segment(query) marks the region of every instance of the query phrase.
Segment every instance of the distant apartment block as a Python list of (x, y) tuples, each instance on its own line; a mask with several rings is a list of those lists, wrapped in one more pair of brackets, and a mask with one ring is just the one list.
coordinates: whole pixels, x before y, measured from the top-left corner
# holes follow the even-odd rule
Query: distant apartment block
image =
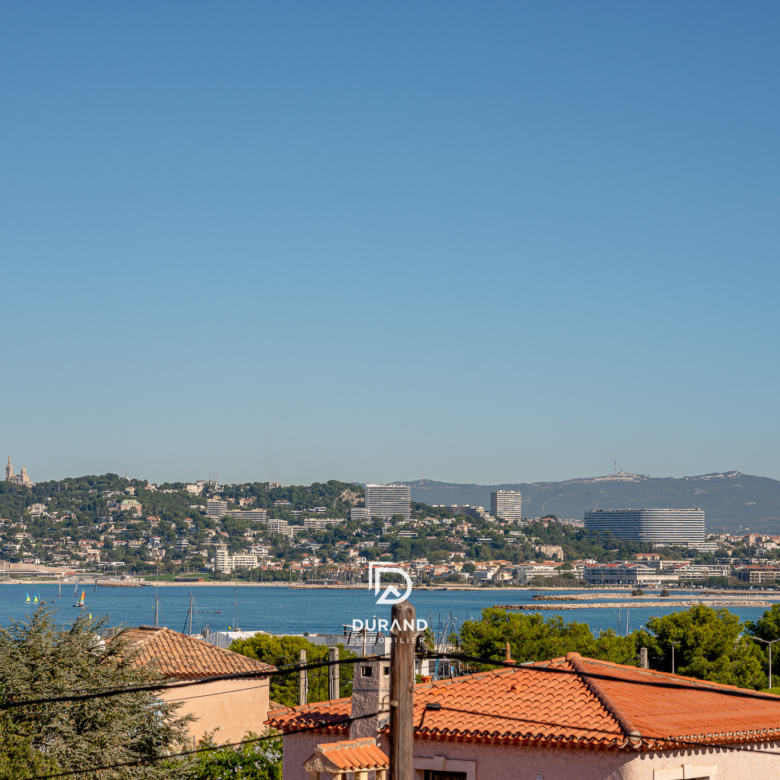
[(306, 518), (304, 521), (304, 529), (325, 530), (330, 526), (338, 525), (346, 521), (346, 518)]
[(251, 510), (228, 510), (225, 514), (236, 519), (257, 522), (265, 521), (267, 518), (267, 510), (263, 509), (253, 509)]
[(352, 520), (361, 519), (370, 519), (370, 514), (367, 508), (363, 507), (353, 507), (350, 511), (350, 517)]
[(451, 513), (456, 517), (463, 516), (469, 516), (478, 519), (485, 519), (487, 513), (484, 508), (480, 506), (460, 505), (451, 505), (447, 506), (443, 505), (432, 505), (435, 507), (445, 509)]
[(250, 569), (258, 567), (258, 560), (257, 555), (251, 554), (236, 553), (235, 555), (229, 555), (228, 550), (226, 545), (216, 545), (214, 563), (216, 570), (225, 573), (230, 573), (238, 568), (245, 568)]
[(496, 518), (502, 518), (507, 521), (518, 522), (522, 521), (522, 506), (521, 493), (517, 491), (507, 490), (498, 490), (491, 493), (491, 515)]
[(705, 543), (705, 514), (703, 509), (669, 509), (650, 509), (594, 510), (585, 513), (585, 526), (589, 531), (608, 532), (615, 538), (643, 542), (685, 546)]
[(216, 520), (220, 520), (227, 512), (228, 502), (217, 499), (207, 499), (206, 513), (209, 518)]
[(411, 515), (411, 487), (404, 485), (391, 485), (367, 484), (365, 490), (365, 503), (370, 517), (375, 517), (386, 519), (396, 515), (402, 515), (405, 519), (409, 519)]
[(285, 534), (289, 538), (293, 538), (298, 530), (302, 530), (300, 526), (291, 526), (285, 520), (271, 519), (267, 521), (267, 529), (269, 533)]

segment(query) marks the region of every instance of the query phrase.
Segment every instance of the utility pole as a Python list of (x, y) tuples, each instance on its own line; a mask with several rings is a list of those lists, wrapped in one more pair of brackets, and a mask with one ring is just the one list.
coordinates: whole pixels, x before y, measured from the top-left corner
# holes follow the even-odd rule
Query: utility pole
[(639, 660), (640, 658), (639, 668), (644, 669), (649, 669), (648, 654), (648, 650), (645, 646), (639, 649)]
[(328, 678), (329, 686), (329, 700), (334, 700), (340, 698), (340, 690), (339, 655), (339, 648), (337, 646), (329, 648), (329, 661), (332, 665), (328, 667), (329, 674)]
[(769, 649), (768, 653), (769, 669), (769, 688), (772, 689), (772, 645), (780, 640), (780, 638), (773, 640), (765, 640), (755, 636), (751, 636), (752, 639), (762, 642), (768, 645)]
[(680, 644), (680, 642), (671, 642), (672, 656), (672, 664), (671, 673), (675, 675), (675, 646), (676, 644)]
[(416, 616), (415, 608), (407, 601), (392, 606), (392, 619), (391, 626), (396, 627), (391, 632), (392, 641), (391, 648), (390, 707), (389, 739), (390, 747), (389, 780), (414, 780), (413, 761), (413, 739), (414, 659)]
[[(301, 668), (299, 672), (299, 704), (304, 705), (308, 703), (308, 673), (306, 668)], [(307, 660), (307, 655), (306, 650), (300, 650), (300, 664), (305, 667)]]

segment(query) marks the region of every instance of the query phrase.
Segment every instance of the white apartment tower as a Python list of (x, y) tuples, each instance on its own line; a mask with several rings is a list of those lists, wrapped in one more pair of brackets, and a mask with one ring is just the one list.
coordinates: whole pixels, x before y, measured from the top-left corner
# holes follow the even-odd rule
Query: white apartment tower
[(397, 514), (402, 515), (405, 519), (409, 519), (411, 514), (411, 487), (406, 485), (396, 485), (366, 484), (365, 491), (365, 505), (370, 517), (387, 519)]
[(521, 493), (517, 491), (507, 490), (498, 490), (491, 493), (491, 516), (498, 518), (502, 518), (508, 521), (514, 522), (518, 522), (522, 520), (522, 508)]

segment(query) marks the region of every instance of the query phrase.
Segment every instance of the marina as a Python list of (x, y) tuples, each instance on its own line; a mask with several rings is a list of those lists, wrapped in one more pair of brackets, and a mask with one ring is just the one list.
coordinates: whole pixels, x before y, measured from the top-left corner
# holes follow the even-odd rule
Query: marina
[[(155, 588), (153, 582), (142, 588), (96, 588), (86, 581), (58, 598), (58, 584), (37, 584), (34, 589), (39, 602), (33, 603), (32, 586), (4, 584), (0, 589), (0, 624), (7, 626), (11, 620), (23, 620), (43, 602), (57, 609), (56, 621), (67, 624), (85, 611), (98, 618), (107, 614), (109, 625), (137, 626), (154, 623), (156, 606), (159, 624), (177, 631), (186, 631), (191, 617), (193, 631), (262, 630), (271, 633), (339, 633), (354, 621), (389, 618), (390, 608), (376, 606), (374, 593), (366, 589), (304, 589), (281, 586), (199, 586), (171, 585)], [(632, 629), (640, 627), (650, 618), (685, 609), (695, 603), (704, 603), (715, 608), (726, 607), (744, 620), (757, 620), (773, 601), (763, 593), (754, 597), (691, 597), (689, 592), (676, 592), (671, 598), (631, 597), (629, 593), (609, 592), (609, 601), (576, 599), (570, 602), (539, 600), (547, 595), (572, 598), (584, 595), (576, 592), (547, 594), (534, 590), (496, 590), (414, 590), (410, 598), (418, 617), (429, 620), (433, 628), (451, 615), (451, 625), (455, 630), (468, 618), (478, 619), (483, 608), (498, 606), (532, 612), (544, 612), (546, 617), (559, 614), (566, 619), (586, 623), (595, 632), (626, 626), (618, 615), (630, 609)], [(74, 610), (71, 606), (85, 590), (84, 609)], [(193, 610), (190, 614), (190, 594), (193, 598)]]

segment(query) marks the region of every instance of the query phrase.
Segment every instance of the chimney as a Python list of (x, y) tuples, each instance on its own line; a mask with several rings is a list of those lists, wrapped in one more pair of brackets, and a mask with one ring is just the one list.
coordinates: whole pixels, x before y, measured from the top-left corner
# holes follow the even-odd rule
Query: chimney
[(361, 718), (350, 723), (349, 740), (367, 737), (376, 737), (380, 729), (389, 722), (390, 666), (390, 658), (374, 656), (361, 659), (353, 664), (353, 684), (351, 718)]

